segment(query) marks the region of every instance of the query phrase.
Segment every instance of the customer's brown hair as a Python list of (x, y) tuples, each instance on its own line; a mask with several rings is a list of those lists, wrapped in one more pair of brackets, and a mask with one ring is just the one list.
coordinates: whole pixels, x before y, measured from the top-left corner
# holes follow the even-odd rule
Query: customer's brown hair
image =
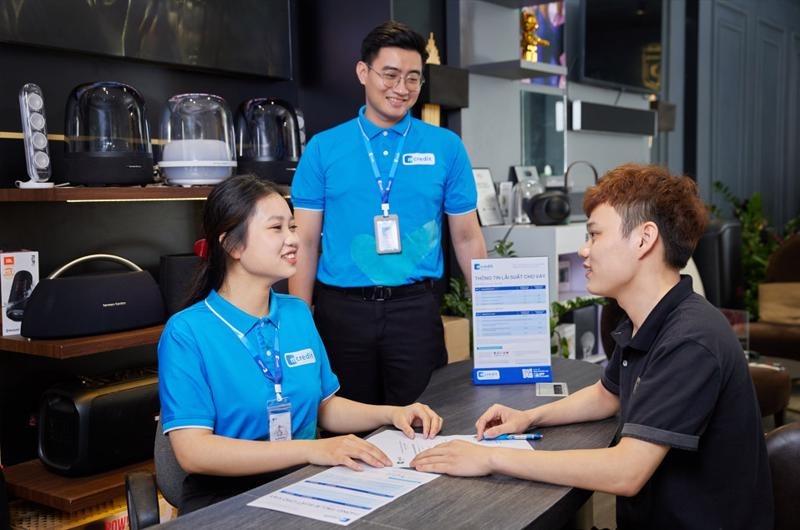
[(680, 269), (686, 265), (708, 223), (708, 211), (698, 194), (696, 183), (690, 177), (673, 175), (663, 166), (628, 163), (608, 171), (597, 183), (586, 191), (583, 203), (584, 212), (588, 215), (599, 205), (606, 203), (613, 207), (622, 219), (622, 236), (628, 237), (633, 229), (645, 222), (652, 221), (658, 226), (665, 250), (665, 260), (670, 266)]

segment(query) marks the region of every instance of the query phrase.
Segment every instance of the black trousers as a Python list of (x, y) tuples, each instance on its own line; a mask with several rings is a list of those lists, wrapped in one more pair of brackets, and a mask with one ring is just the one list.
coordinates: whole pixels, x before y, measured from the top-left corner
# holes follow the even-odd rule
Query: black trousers
[(429, 281), (399, 288), (344, 289), (316, 284), (314, 319), (327, 351), (334, 373), (338, 376), (341, 387), (338, 396), (369, 404), (407, 405), (416, 401), (427, 385), (433, 370), (447, 363), (447, 355), (444, 343), (443, 330), (438, 304)]

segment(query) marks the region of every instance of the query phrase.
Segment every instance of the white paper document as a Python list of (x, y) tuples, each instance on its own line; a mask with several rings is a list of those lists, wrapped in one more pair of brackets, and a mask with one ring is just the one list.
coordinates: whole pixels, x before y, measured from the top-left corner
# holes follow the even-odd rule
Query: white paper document
[(500, 447), (518, 449), (534, 449), (526, 440), (477, 440), (474, 435), (460, 435), (438, 436), (427, 439), (418, 434), (414, 439), (407, 438), (401, 431), (391, 430), (385, 430), (367, 439), (387, 455), (396, 467), (409, 467), (409, 463), (419, 453), (442, 443), (455, 440), (461, 440), (487, 447)]
[(438, 478), (439, 475), (398, 468), (374, 468), (364, 465), (364, 471), (358, 472), (342, 466), (337, 466), (262, 497), (248, 504), (248, 506), (260, 507), (345, 526), (424, 484)]

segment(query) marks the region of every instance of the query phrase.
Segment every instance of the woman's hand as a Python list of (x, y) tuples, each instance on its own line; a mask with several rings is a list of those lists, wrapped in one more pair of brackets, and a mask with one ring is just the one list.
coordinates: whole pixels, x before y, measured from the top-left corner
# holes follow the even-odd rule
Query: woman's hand
[(442, 418), (426, 405), (419, 403), (415, 403), (404, 407), (395, 407), (392, 413), (391, 421), (394, 426), (401, 431), (409, 438), (414, 438), (415, 434), (414, 427), (422, 427), (422, 435), (426, 438), (431, 438), (435, 436), (440, 432), (443, 422)]
[(479, 440), (486, 438), (493, 438), (505, 433), (521, 433), (525, 431), (530, 427), (532, 422), (528, 412), (518, 410), (499, 404), (495, 404), (488, 409), (479, 418), (476, 422), (477, 438)]
[(374, 445), (354, 435), (349, 435), (311, 441), (311, 452), (308, 456), (309, 464), (329, 466), (342, 465), (357, 471), (363, 471), (363, 467), (355, 460), (359, 460), (373, 467), (392, 467), (392, 462), (384, 453)]
[(457, 440), (438, 445), (420, 453), (410, 462), (410, 466), (418, 471), (440, 473), (459, 476), (483, 476), (491, 473), (490, 456), (494, 448), (483, 447), (478, 444)]

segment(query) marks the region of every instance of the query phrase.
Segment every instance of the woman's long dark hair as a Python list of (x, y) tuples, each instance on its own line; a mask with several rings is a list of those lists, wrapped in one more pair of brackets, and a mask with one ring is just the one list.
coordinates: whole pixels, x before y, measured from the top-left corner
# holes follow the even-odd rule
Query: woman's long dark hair
[(207, 259), (202, 261), (194, 278), (192, 288), (186, 306), (191, 305), (206, 298), (212, 289), (217, 290), (221, 287), (227, 272), (227, 255), (233, 250), (246, 242), (248, 223), (255, 210), (256, 203), (262, 198), (275, 194), (282, 196), (281, 190), (273, 183), (260, 180), (252, 175), (238, 175), (227, 179), (216, 186), (209, 195), (204, 208), (202, 222), (203, 236), (206, 240), (208, 248)]

